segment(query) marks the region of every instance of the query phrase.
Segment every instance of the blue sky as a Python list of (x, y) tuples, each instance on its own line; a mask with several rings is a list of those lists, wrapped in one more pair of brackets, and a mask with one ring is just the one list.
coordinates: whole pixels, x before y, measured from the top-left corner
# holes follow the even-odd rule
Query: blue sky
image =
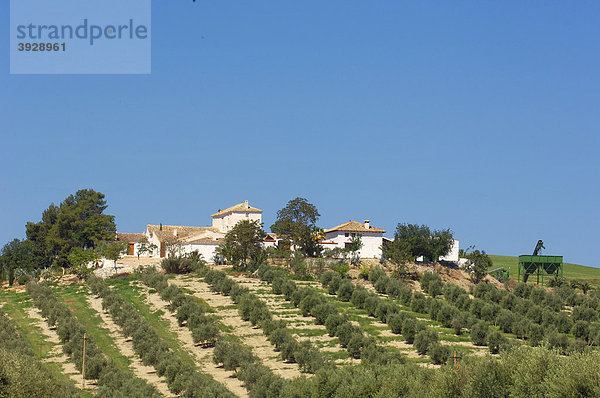
[[(464, 247), (472, 244), (493, 254), (517, 255), (531, 252), (538, 238), (546, 241), (547, 253), (564, 255), (565, 261), (600, 266), (597, 255), (600, 193), (600, 40), (600, 4), (596, 1), (503, 1), (410, 2), (404, 1), (223, 1), (153, 0), (151, 76), (79, 76), (9, 75), (9, 34), (0, 41), (0, 110), (0, 156), (2, 225), (0, 244), (24, 235), (25, 221), (38, 221), (44, 208), (83, 187), (104, 192), (121, 232), (141, 232), (147, 223), (208, 225), (213, 211), (247, 200), (262, 210), (266, 230), (287, 201), (301, 195), (316, 205), (321, 213), (320, 226), (329, 227), (354, 219), (387, 229), (390, 237), (398, 222), (426, 224), (434, 228), (451, 228)], [(9, 9), (7, 0), (0, 5), (0, 22), (8, 33)]]

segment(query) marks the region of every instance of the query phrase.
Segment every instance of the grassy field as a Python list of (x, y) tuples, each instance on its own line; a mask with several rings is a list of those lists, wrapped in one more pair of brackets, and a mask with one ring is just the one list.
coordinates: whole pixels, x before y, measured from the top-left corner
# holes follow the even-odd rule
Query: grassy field
[[(600, 268), (591, 267), (575, 264), (565, 263), (563, 264), (564, 270), (564, 277), (570, 279), (584, 279), (586, 280), (600, 282)], [(518, 257), (513, 256), (489, 255), (493, 262), (493, 268), (503, 267), (509, 270), (511, 277), (516, 278), (518, 271)]]

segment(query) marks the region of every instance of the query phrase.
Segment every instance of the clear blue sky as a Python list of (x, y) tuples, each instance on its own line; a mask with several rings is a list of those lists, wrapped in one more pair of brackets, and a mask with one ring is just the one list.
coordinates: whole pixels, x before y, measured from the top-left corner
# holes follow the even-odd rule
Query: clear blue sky
[(472, 244), (493, 254), (517, 255), (531, 252), (538, 238), (546, 241), (547, 253), (564, 255), (566, 261), (598, 266), (600, 183), (600, 1), (437, 1), (263, 1), (153, 0), (151, 76), (9, 76), (8, 0), (0, 5), (2, 28), (0, 90), (0, 154), (2, 226), (0, 244), (23, 235), (25, 221), (39, 221), (43, 209), (81, 188), (92, 188), (106, 194), (110, 213), (116, 216), (119, 232), (141, 232), (147, 223), (208, 225), (212, 211), (247, 200), (264, 211), (263, 218), (267, 231), (279, 209), (294, 197), (303, 196), (319, 207), (321, 227), (330, 227), (352, 219), (387, 229), (390, 237), (398, 222), (426, 224), (435, 228), (451, 228), (464, 247)]

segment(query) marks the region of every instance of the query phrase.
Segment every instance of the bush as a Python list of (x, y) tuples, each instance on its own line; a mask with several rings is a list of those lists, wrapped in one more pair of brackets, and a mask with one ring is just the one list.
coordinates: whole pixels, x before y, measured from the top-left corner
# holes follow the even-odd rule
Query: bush
[(371, 316), (375, 317), (377, 309), (381, 300), (379, 297), (373, 294), (374, 295), (369, 295), (366, 299), (364, 303), (364, 308), (369, 314)]
[(189, 258), (185, 258), (170, 256), (163, 259), (160, 264), (162, 269), (168, 274), (183, 274), (192, 272), (193, 268), (193, 263)]
[(359, 308), (364, 308), (364, 303), (367, 298), (369, 295), (368, 291), (364, 288), (359, 286), (355, 288), (353, 292), (350, 300), (353, 305)]
[(442, 345), (438, 343), (433, 343), (429, 348), (428, 353), (433, 363), (439, 365), (446, 364), (449, 358), (450, 354), (450, 349), (448, 346)]
[(415, 292), (412, 298), (411, 303), (411, 309), (413, 312), (422, 313), (426, 313), (427, 306), (427, 302), (425, 297), (422, 293), (416, 292)]
[(346, 322), (338, 326), (337, 331), (337, 336), (340, 343), (343, 347), (347, 347), (350, 340), (355, 333), (361, 333), (359, 329), (354, 326), (349, 322)]
[(487, 338), (487, 344), (489, 348), (491, 354), (497, 354), (504, 346), (507, 342), (507, 340), (503, 333), (495, 329), (493, 329), (488, 333)]
[(349, 280), (346, 279), (340, 283), (339, 287), (337, 291), (337, 295), (340, 300), (346, 302), (350, 301), (351, 298), (355, 288), (353, 283)]
[(386, 276), (385, 272), (381, 267), (377, 266), (373, 268), (369, 271), (369, 273), (368, 278), (371, 283), (374, 284), (378, 281), (379, 277)]
[(328, 293), (331, 295), (335, 295), (337, 292), (339, 288), (342, 281), (342, 277), (338, 274), (334, 274), (334, 275), (329, 282), (327, 289)]
[(344, 323), (348, 322), (348, 318), (344, 313), (344, 315), (337, 313), (331, 313), (327, 318), (325, 322), (325, 326), (328, 332), (330, 337), (336, 336), (338, 326)]
[(425, 355), (431, 345), (439, 342), (438, 333), (430, 329), (426, 329), (418, 332), (414, 339), (414, 346), (418, 353), (422, 355)]
[(463, 328), (467, 327), (467, 322), (463, 314), (457, 312), (453, 317), (451, 322), (451, 326), (454, 330), (456, 335), (461, 335), (462, 333)]
[(388, 325), (393, 333), (397, 334), (401, 334), (403, 324), (405, 317), (404, 313), (393, 313), (395, 314), (391, 314), (388, 318)]
[(475, 345), (481, 346), (486, 345), (487, 341), (488, 330), (488, 326), (484, 321), (479, 321), (472, 326), (470, 334), (472, 340)]
[(402, 328), (402, 335), (408, 344), (413, 344), (415, 336), (419, 331), (424, 329), (424, 325), (415, 318), (409, 315), (404, 321)]
[(375, 283), (374, 282), (374, 287), (378, 294), (385, 294), (387, 290), (388, 285), (391, 281), (392, 280), (388, 277), (384, 275), (384, 276), (379, 277)]
[(324, 325), (329, 316), (333, 315), (338, 313), (337, 309), (333, 305), (328, 303), (323, 303), (325, 304), (320, 304), (314, 307), (311, 313), (315, 318), (315, 323), (320, 325)]

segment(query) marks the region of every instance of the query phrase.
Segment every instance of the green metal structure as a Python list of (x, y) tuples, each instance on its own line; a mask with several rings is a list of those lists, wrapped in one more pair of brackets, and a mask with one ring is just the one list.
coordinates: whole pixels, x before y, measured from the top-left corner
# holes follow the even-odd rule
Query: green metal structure
[(518, 281), (528, 282), (527, 281), (530, 275), (536, 275), (538, 284), (541, 282), (544, 286), (544, 276), (563, 276), (563, 256), (556, 256), (538, 255), (543, 247), (544, 249), (543, 242), (539, 240), (533, 253), (533, 255), (519, 255), (518, 272)]

